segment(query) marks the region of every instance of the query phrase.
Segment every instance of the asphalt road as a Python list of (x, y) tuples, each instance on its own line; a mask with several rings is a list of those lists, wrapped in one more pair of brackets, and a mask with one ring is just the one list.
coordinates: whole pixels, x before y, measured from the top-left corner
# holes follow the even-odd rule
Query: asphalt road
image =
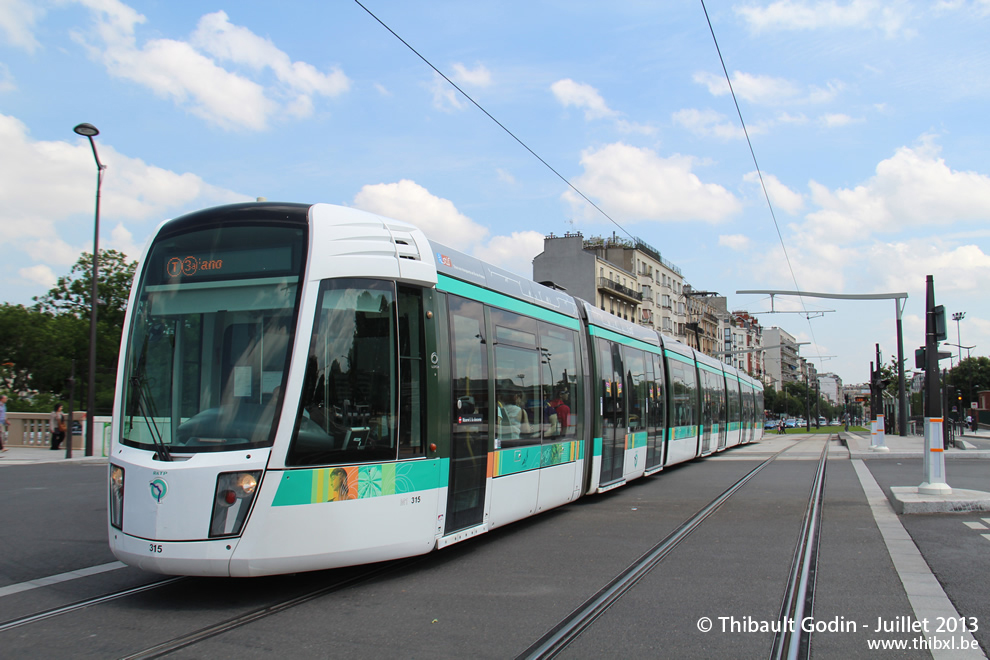
[[(323, 658), (343, 656), (354, 658), (512, 658), (762, 459), (733, 449), (724, 455), (683, 465), (600, 496), (592, 497), (428, 555), (378, 578), (310, 601), (175, 652), (179, 658)], [(766, 658), (773, 633), (731, 629), (732, 622), (775, 620), (816, 465), (814, 460), (780, 460), (765, 469), (705, 522), (566, 651), (564, 657)], [(0, 474), (0, 623), (164, 578), (127, 567), (115, 568), (106, 541), (106, 468), (97, 464), (4, 466)], [(0, 647), (5, 658), (69, 657), (90, 658), (122, 657), (162, 642), (283, 600), (354, 573), (354, 568), (288, 576), (237, 580), (195, 578), (7, 630), (0, 629)], [(911, 606), (892, 565), (850, 460), (836, 456), (828, 464), (815, 620), (869, 623), (911, 615)], [(978, 621), (976, 638), (989, 649), (990, 601), (986, 596), (990, 540), (967, 523), (990, 525), (990, 514), (901, 515), (900, 519), (960, 614)], [(815, 633), (812, 657), (833, 658), (929, 657), (928, 651), (882, 652), (867, 649), (869, 639), (911, 639), (909, 634), (878, 634), (861, 624), (856, 631)], [(876, 459), (865, 462), (881, 487), (917, 485), (921, 476), (921, 460)], [(948, 483), (955, 487), (990, 491), (990, 461), (949, 460)], [(10, 587), (75, 570), (110, 564), (106, 572), (8, 594)], [(714, 628), (699, 631), (699, 621), (707, 616)]]

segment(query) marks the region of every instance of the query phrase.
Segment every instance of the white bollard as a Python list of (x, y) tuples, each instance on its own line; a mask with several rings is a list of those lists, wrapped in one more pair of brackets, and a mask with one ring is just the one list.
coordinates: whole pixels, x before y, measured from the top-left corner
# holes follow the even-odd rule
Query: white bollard
[(882, 452), (888, 452), (889, 450), (885, 443), (885, 420), (884, 415), (878, 415), (875, 422), (876, 428), (875, 443), (871, 448), (873, 451)]
[(922, 494), (941, 495), (951, 494), (952, 490), (945, 481), (945, 469), (943, 439), (943, 418), (925, 418), (924, 482), (918, 486), (918, 492)]

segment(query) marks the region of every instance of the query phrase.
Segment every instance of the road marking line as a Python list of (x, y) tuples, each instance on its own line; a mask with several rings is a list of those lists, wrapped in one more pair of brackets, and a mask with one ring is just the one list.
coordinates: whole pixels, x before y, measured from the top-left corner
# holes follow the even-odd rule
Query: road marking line
[(964, 522), (964, 524), (970, 528), (975, 530), (988, 529), (985, 525), (979, 522)]
[(76, 570), (53, 576), (45, 577), (0, 588), (0, 597), (6, 596), (80, 578), (86, 577), (111, 571), (128, 566), (119, 561), (109, 563)]
[[(947, 596), (911, 537), (904, 528), (884, 493), (862, 459), (853, 459), (852, 463), (870, 506), (875, 521), (887, 548), (888, 553), (908, 598), (917, 620), (927, 619), (933, 621), (959, 618), (959, 614)], [(985, 658), (971, 633), (959, 633), (959, 637), (975, 645), (976, 652), (946, 651), (931, 650), (932, 656), (937, 660), (953, 658)], [(935, 632), (933, 636), (942, 639), (949, 639), (948, 635)]]

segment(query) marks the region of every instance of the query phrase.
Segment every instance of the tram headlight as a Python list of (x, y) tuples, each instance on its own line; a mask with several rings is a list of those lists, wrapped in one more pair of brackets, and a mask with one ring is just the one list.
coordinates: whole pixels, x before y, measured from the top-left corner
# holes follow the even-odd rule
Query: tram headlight
[(260, 471), (221, 473), (218, 477), (214, 500), (209, 534), (210, 538), (233, 536), (239, 535), (243, 526), (254, 499), (261, 474)]
[(124, 490), (124, 480), (125, 472), (123, 468), (119, 466), (110, 464), (109, 491), (109, 508), (110, 524), (115, 528), (122, 530), (122, 521)]

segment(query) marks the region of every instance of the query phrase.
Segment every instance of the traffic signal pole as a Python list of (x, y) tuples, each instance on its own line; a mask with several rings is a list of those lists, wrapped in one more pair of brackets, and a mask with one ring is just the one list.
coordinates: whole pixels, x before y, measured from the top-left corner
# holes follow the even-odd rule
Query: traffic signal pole
[(940, 384), (938, 364), (938, 336), (939, 332), (935, 302), (933, 276), (929, 275), (927, 279), (926, 308), (925, 383), (926, 392), (925, 411), (925, 422), (924, 481), (917, 487), (920, 494), (946, 495), (951, 494), (952, 490), (945, 481), (945, 463), (944, 459), (942, 399), (939, 389)]

